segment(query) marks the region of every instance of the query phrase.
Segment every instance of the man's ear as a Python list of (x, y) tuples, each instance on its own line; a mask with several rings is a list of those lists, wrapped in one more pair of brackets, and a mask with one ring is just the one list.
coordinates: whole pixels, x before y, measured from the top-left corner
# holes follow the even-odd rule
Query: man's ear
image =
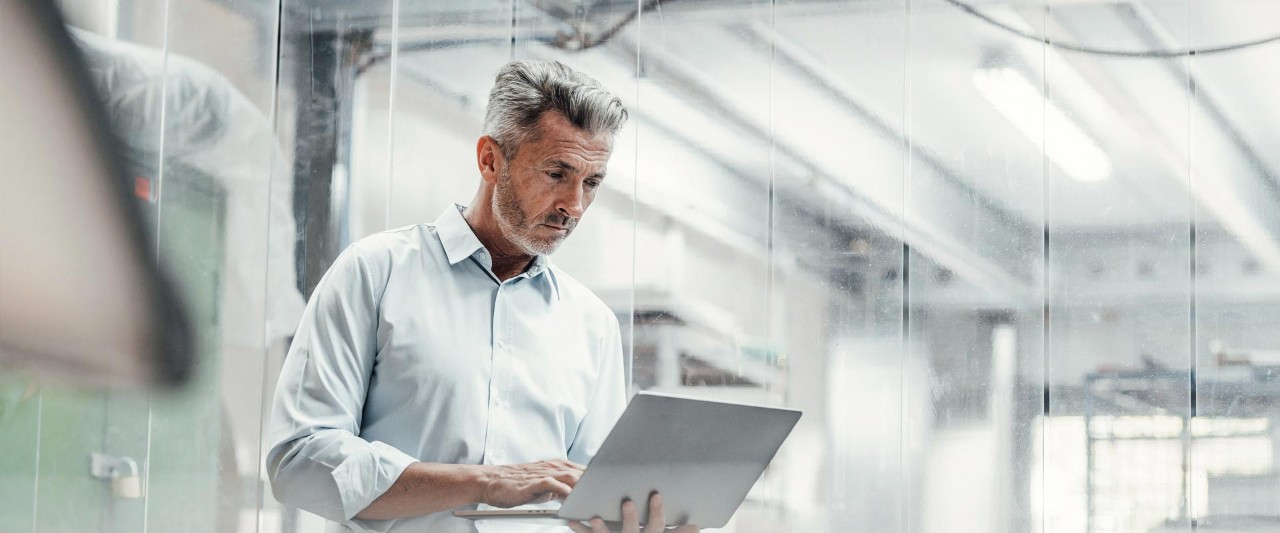
[(477, 143), (477, 164), (482, 177), (485, 181), (491, 184), (495, 184), (501, 174), (501, 166), (506, 163), (505, 158), (497, 142), (491, 136), (485, 135), (480, 137)]

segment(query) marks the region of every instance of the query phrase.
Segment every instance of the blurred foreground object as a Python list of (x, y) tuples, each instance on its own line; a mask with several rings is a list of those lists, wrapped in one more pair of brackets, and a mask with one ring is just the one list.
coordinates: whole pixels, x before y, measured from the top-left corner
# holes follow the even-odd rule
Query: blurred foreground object
[(148, 244), (142, 218), (134, 203), (114, 138), (78, 54), (53, 3), (42, 0), (0, 0), (0, 79), (4, 79), (0, 107), (0, 370), (21, 367), (46, 375), (94, 386), (177, 384), (185, 379), (191, 366), (190, 332), (182, 311)]

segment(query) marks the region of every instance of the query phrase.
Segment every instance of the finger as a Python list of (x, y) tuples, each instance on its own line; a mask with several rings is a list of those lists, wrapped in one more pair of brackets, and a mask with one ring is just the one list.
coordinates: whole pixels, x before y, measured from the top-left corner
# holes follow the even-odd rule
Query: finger
[(561, 471), (554, 476), (559, 481), (571, 487), (575, 486), (581, 476), (581, 472), (571, 471)]
[(553, 478), (545, 477), (536, 480), (525, 487), (521, 489), (520, 496), (523, 501), (518, 504), (511, 505), (516, 506), (534, 504), (545, 504), (545, 502), (556, 500), (564, 500), (573, 489)]
[(554, 499), (564, 500), (571, 491), (571, 487), (551, 477), (545, 477), (535, 484), (527, 494), (531, 504), (536, 500), (543, 502), (550, 501)]
[(591, 520), (592, 530), (593, 533), (609, 533), (609, 531), (606, 523), (602, 518), (596, 517)]
[(665, 528), (665, 521), (662, 497), (657, 493), (653, 493), (650, 498), (649, 503), (649, 514), (647, 523), (645, 529), (645, 533), (662, 533)]
[(585, 470), (586, 467), (577, 463), (570, 461), (566, 459), (558, 459), (550, 462), (558, 467), (568, 469), (580, 471)]
[(579, 522), (575, 521), (569, 521), (569, 527), (576, 533), (593, 533), (591, 528)]
[(622, 533), (639, 533), (639, 529), (638, 514), (636, 506), (633, 501), (627, 500), (622, 503), (621, 511), (622, 515)]

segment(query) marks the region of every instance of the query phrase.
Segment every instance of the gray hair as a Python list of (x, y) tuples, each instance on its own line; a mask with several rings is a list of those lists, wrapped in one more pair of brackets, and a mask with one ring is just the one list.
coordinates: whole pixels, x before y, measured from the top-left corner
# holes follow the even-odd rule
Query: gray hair
[(493, 137), (508, 159), (513, 158), (520, 145), (536, 138), (538, 121), (545, 111), (557, 111), (576, 127), (592, 135), (607, 131), (612, 135), (616, 134), (628, 118), (628, 113), (619, 98), (608, 91), (596, 80), (557, 61), (551, 60), (518, 60), (506, 64), (498, 71), (493, 89), (491, 90), (483, 129), (484, 134)]

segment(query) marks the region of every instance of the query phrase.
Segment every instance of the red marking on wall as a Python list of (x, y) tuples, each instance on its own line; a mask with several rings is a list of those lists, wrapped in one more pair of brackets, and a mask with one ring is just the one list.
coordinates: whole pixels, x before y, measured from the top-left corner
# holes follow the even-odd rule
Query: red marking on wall
[(134, 183), (134, 192), (135, 196), (143, 200), (150, 202), (152, 201), (152, 195), (151, 180), (145, 177), (137, 176)]

